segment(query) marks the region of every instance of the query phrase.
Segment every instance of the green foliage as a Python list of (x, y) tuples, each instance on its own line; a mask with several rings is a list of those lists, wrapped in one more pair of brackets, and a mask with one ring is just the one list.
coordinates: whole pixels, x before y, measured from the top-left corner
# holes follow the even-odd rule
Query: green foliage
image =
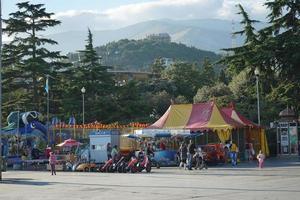
[(196, 95), (194, 97), (194, 103), (207, 102), (207, 101), (216, 99), (218, 104), (218, 105), (223, 106), (228, 105), (232, 100), (232, 92), (231, 92), (229, 87), (222, 83), (217, 83), (216, 85), (212, 87), (208, 86), (204, 86), (198, 90)]
[(166, 67), (164, 62), (163, 59), (159, 58), (157, 59), (155, 59), (153, 64), (150, 67), (151, 72), (153, 73), (155, 77), (160, 78), (161, 76), (161, 74), (165, 68)]
[(3, 46), (3, 80), (3, 89), (4, 97), (5, 113), (9, 113), (11, 110), (15, 110), (14, 106), (16, 106), (28, 110), (35, 110), (44, 112), (46, 107), (45, 104), (47, 99), (43, 98), (44, 92), (44, 81), (41, 81), (40, 77), (44, 77), (47, 74), (54, 76), (56, 70), (69, 65), (60, 61), (66, 57), (61, 56), (58, 52), (52, 52), (45, 48), (45, 45), (54, 45), (58, 43), (50, 39), (40, 36), (40, 32), (44, 31), (48, 28), (58, 25), (61, 22), (50, 18), (55, 14), (51, 13), (47, 13), (43, 4), (30, 4), (29, 2), (17, 3), (18, 11), (10, 14), (8, 19), (3, 20), (6, 25), (4, 32), (13, 38), (13, 40)]
[(214, 85), (216, 80), (215, 79), (215, 72), (212, 64), (211, 64), (209, 59), (207, 58), (205, 58), (203, 64), (201, 74), (200, 73), (202, 85), (207, 85), (209, 86)]
[(173, 82), (177, 90), (174, 94), (174, 96), (182, 95), (183, 96), (190, 102), (192, 102), (192, 100), (197, 90), (200, 86), (201, 84), (200, 75), (201, 73), (199, 68), (193, 64), (178, 62), (165, 69), (164, 73), (163, 74), (163, 78)]
[(200, 50), (193, 47), (188, 47), (183, 44), (181, 44), (144, 39), (145, 40), (131, 40), (126, 39), (116, 42), (112, 42), (100, 47), (96, 48), (98, 55), (102, 57), (105, 64), (116, 67), (119, 69), (136, 70), (149, 70), (149, 66), (151, 66), (155, 59), (160, 58), (170, 58), (175, 60), (193, 63), (193, 62), (197, 62), (201, 63), (206, 57), (213, 61), (219, 60), (219, 56), (212, 52)]
[[(134, 121), (151, 122), (162, 116), (172, 102), (178, 103), (205, 102), (214, 98), (221, 107), (232, 101), (236, 102), (237, 109), (254, 121), (257, 120), (257, 105), (254, 69), (260, 68), (259, 83), (259, 90), (261, 101), (261, 111), (262, 122), (266, 124), (275, 119), (280, 110), (288, 105), (293, 106), (299, 111), (300, 107), (300, 77), (299, 62), (300, 58), (299, 7), (299, 0), (274, 0), (265, 2), (269, 12), (269, 26), (259, 30), (255, 30), (253, 24), (258, 22), (251, 18), (241, 5), (237, 5), (242, 19), (243, 30), (234, 33), (245, 35), (245, 43), (239, 47), (227, 49), (228, 55), (221, 59), (222, 66), (221, 70), (216, 71), (215, 61), (219, 60), (219, 56), (211, 52), (200, 50), (176, 43), (153, 40), (121, 40), (117, 42), (113, 42), (101, 47), (94, 48), (92, 32), (88, 30), (87, 42), (84, 50), (80, 51), (81, 61), (76, 63), (72, 66), (57, 52), (52, 52), (46, 49), (44, 45), (57, 44), (53, 40), (41, 37), (39, 33), (48, 28), (59, 24), (60, 22), (52, 19), (53, 13), (47, 13), (42, 4), (33, 5), (27, 2), (17, 4), (19, 11), (10, 14), (8, 19), (4, 21), (7, 25), (4, 31), (13, 38), (12, 42), (4, 45), (3, 52), (3, 106), (5, 115), (18, 107), (22, 110), (29, 110), (33, 109), (45, 113), (46, 109), (46, 95), (44, 89), (45, 80), (40, 78), (48, 74), (56, 79), (49, 79), (50, 87), (50, 113), (54, 114), (66, 121), (71, 115), (75, 115), (77, 122), (81, 123), (82, 115), (82, 94), (80, 90), (84, 85), (86, 89), (85, 98), (85, 114), (86, 122), (99, 121), (106, 123), (116, 122), (125, 123)], [(139, 81), (128, 81), (122, 86), (114, 85), (113, 78), (108, 72), (108, 68), (101, 63), (122, 69), (139, 70), (144, 69), (153, 72), (153, 76), (149, 80)], [(171, 66), (165, 64), (163, 58), (169, 58), (175, 61)]]
[(77, 112), (77, 115), (82, 115), (82, 106), (82, 100), (78, 97), (82, 96), (81, 92), (81, 88), (85, 87), (86, 91), (84, 95), (85, 95), (85, 108), (87, 112), (85, 113), (85, 117), (87, 121), (92, 121), (99, 120), (103, 121), (107, 117), (101, 112), (105, 110), (105, 103), (113, 102), (112, 98), (110, 98), (113, 90), (114, 84), (111, 75), (107, 71), (107, 67), (100, 64), (100, 60), (93, 46), (93, 36), (90, 30), (88, 28), (88, 37), (86, 41), (87, 43), (84, 50), (80, 51), (83, 57), (83, 58), (79, 66), (73, 68), (71, 72), (70, 81), (69, 85), (70, 89), (68, 93), (65, 97), (66, 101), (72, 103), (66, 105), (65, 109), (69, 115)]
[(233, 80), (229, 85), (235, 97), (235, 101), (238, 102), (237, 106), (246, 112), (254, 113), (256, 100), (255, 81), (253, 72), (255, 68), (259, 68), (261, 73), (259, 77), (260, 87), (262, 118), (265, 124), (271, 120), (288, 104), (294, 106), (298, 111), (300, 108), (299, 104), (300, 98), (300, 87), (299, 83), (300, 77), (299, 63), (300, 57), (300, 34), (299, 30), (300, 25), (299, 14), (300, 12), (299, 1), (295, 0), (275, 0), (264, 3), (269, 10), (269, 26), (260, 30), (255, 31), (252, 24), (258, 22), (250, 19), (248, 15), (241, 5), (239, 5), (240, 13), (244, 19), (240, 22), (245, 26), (243, 30), (235, 34), (245, 34), (246, 38), (244, 45), (240, 47), (228, 49), (229, 55), (222, 59), (222, 63), (227, 65), (229, 74), (233, 75)]
[(175, 102), (177, 104), (186, 104), (190, 102), (184, 97), (185, 96), (180, 95), (176, 97)]

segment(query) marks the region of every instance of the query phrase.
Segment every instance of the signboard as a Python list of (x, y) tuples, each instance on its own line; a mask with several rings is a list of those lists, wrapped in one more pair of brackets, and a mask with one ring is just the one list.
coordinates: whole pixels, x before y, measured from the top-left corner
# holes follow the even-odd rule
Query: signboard
[(190, 130), (182, 129), (141, 129), (139, 130), (135, 130), (134, 133), (139, 136), (144, 137), (168, 137), (180, 135), (185, 136), (190, 135)]

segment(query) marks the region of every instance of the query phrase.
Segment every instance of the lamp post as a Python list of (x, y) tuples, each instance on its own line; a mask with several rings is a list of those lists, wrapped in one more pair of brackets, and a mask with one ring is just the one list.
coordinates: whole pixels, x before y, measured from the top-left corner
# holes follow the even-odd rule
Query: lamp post
[(258, 125), (262, 124), (261, 123), (260, 118), (260, 106), (259, 91), (259, 78), (260, 72), (258, 68), (255, 68), (254, 73), (256, 77), (256, 84), (257, 100), (257, 107), (258, 121)]
[(82, 120), (83, 128), (83, 135), (84, 133), (85, 116), (85, 100), (84, 95), (86, 91), (85, 87), (83, 87), (81, 88), (82, 96), (82, 109), (83, 115), (81, 116), (83, 116)]

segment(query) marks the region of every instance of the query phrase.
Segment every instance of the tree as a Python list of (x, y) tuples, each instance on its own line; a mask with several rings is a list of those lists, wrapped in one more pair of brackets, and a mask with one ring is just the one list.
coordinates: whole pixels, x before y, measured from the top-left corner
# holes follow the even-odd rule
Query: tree
[(232, 92), (231, 92), (229, 87), (222, 83), (217, 83), (214, 87), (204, 86), (197, 91), (197, 93), (194, 98), (194, 103), (205, 102), (215, 99), (217, 100), (218, 105), (224, 105), (222, 106), (228, 105), (228, 103), (232, 101)]
[(101, 119), (105, 119), (106, 115), (105, 117), (101, 111), (105, 109), (96, 105), (102, 105), (101, 101), (107, 100), (107, 96), (111, 95), (114, 91), (114, 83), (111, 75), (107, 71), (108, 67), (101, 64), (100, 60), (101, 60), (93, 46), (93, 36), (89, 28), (88, 31), (88, 37), (86, 41), (87, 43), (84, 50), (79, 52), (84, 56), (79, 66), (74, 68), (73, 88), (72, 93), (81, 96), (81, 87), (85, 87), (86, 91), (85, 95), (86, 97), (86, 117), (87, 121), (92, 120), (100, 120), (99, 117), (101, 117)]
[(220, 83), (224, 83), (225, 85), (228, 84), (228, 79), (225, 73), (224, 69), (221, 69), (221, 70), (218, 76), (218, 82)]
[[(4, 82), (10, 82), (10, 85), (4, 85), (7, 96), (13, 90), (19, 90), (20, 98), (17, 103), (27, 107), (27, 109), (35, 109), (40, 110), (41, 106), (41, 98), (43, 94), (43, 83), (38, 81), (40, 77), (45, 77), (46, 74), (51, 74), (60, 67), (65, 66), (64, 63), (59, 62), (64, 58), (59, 52), (50, 51), (44, 47), (47, 45), (53, 45), (58, 44), (54, 40), (42, 37), (38, 33), (46, 30), (46, 29), (60, 24), (60, 21), (50, 18), (55, 14), (46, 12), (43, 4), (31, 4), (28, 2), (16, 3), (19, 11), (9, 14), (9, 19), (3, 20), (6, 25), (4, 32), (14, 39), (8, 44), (4, 45), (3, 50), (3, 66), (5, 67), (4, 74)], [(24, 97), (26, 101), (21, 101)]]
[(200, 86), (200, 71), (198, 67), (196, 65), (188, 63), (177, 62), (166, 69), (163, 74), (163, 78), (173, 82), (177, 89), (176, 93), (175, 93), (171, 95), (175, 97), (181, 95), (185, 97), (189, 102), (192, 102), (192, 100), (197, 90)]
[(215, 74), (213, 66), (210, 62), (211, 61), (207, 58), (205, 58), (202, 66), (201, 77), (202, 86), (203, 85), (207, 85), (209, 86), (214, 85), (215, 81)]
[(159, 58), (157, 60), (156, 58), (154, 62), (150, 67), (150, 69), (153, 74), (154, 77), (159, 78), (161, 77), (161, 74), (165, 68), (164, 64), (163, 59)]
[[(244, 25), (244, 30), (236, 34), (245, 34), (246, 38), (245, 42), (241, 47), (226, 49), (234, 53), (224, 58), (222, 61), (227, 66), (232, 75), (237, 75), (245, 69), (248, 70), (246, 78), (254, 77), (253, 72), (256, 67), (260, 69), (260, 93), (267, 98), (262, 99), (262, 105), (271, 105), (273, 108), (266, 106), (264, 113), (275, 113), (274, 108), (276, 108), (278, 113), (282, 109), (284, 104), (291, 103), (298, 111), (300, 108), (299, 104), (300, 98), (300, 87), (299, 83), (300, 77), (299, 63), (300, 57), (300, 27), (300, 21), (299, 17), (300, 9), (298, 0), (273, 0), (265, 3), (269, 11), (268, 19), (270, 25), (256, 32), (252, 24), (257, 21), (251, 20), (245, 10), (239, 5), (240, 13), (244, 19), (240, 22)], [(255, 96), (255, 90), (254, 90), (248, 95)], [(249, 88), (254, 88), (255, 81), (252, 81), (252, 86)], [(247, 104), (251, 104), (257, 103), (252, 101)], [(269, 121), (266, 118), (265, 122)]]

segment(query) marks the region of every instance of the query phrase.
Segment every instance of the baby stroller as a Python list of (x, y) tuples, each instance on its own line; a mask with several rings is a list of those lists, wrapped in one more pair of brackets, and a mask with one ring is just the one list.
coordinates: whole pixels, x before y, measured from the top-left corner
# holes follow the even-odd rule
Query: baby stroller
[(201, 151), (203, 150), (200, 150), (196, 152), (193, 157), (195, 161), (195, 169), (197, 169), (201, 170), (205, 168), (205, 169), (209, 169), (208, 168), (206, 161), (206, 153), (204, 152)]

